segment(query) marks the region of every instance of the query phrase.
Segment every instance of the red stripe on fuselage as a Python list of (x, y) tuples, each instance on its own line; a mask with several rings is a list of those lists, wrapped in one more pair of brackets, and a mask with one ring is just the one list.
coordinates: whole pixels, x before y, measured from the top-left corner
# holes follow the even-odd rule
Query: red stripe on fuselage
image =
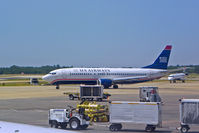
[[(52, 85), (54, 82), (61, 81), (96, 81), (99, 79), (57, 79), (51, 82)], [(138, 79), (138, 81), (147, 80), (152, 80), (161, 78), (162, 76), (158, 77), (150, 78), (144, 78)]]

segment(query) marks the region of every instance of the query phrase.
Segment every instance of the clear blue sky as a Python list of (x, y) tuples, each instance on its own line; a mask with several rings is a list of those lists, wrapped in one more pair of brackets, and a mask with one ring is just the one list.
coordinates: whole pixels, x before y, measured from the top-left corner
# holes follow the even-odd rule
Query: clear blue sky
[(172, 65), (178, 65), (199, 64), (199, 0), (114, 0), (27, 0), (5, 0), (0, 2), (0, 67), (15, 65), (24, 66), (36, 66), (60, 64), (61, 65), (72, 65), (78, 67), (120, 67), (124, 66), (141, 67), (152, 63), (165, 46), (167, 44), (172, 44), (173, 48), (169, 64)]

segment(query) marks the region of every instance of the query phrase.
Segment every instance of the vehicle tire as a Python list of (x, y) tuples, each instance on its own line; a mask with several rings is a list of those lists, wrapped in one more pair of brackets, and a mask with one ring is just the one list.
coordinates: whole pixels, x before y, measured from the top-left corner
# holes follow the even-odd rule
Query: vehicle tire
[(117, 124), (118, 131), (119, 130), (123, 129), (122, 128), (122, 124)]
[(176, 80), (173, 80), (173, 83), (176, 83)]
[(187, 126), (182, 126), (180, 130), (181, 130), (181, 133), (187, 133), (190, 128)]
[(84, 130), (87, 129), (88, 125), (81, 125), (80, 128)]
[(99, 117), (95, 116), (93, 118), (94, 123), (95, 122), (99, 122)]
[(76, 118), (72, 118), (69, 122), (70, 127), (72, 130), (76, 130), (80, 128), (80, 121)]
[(56, 123), (55, 128), (58, 128), (58, 125)]
[(53, 124), (50, 124), (50, 127), (53, 128)]
[(61, 129), (66, 129), (67, 125), (68, 124), (61, 124), (60, 128), (61, 126)]
[(156, 127), (152, 127), (152, 131), (155, 131)]
[(110, 120), (110, 115), (106, 115), (108, 123)]
[(103, 99), (107, 99), (109, 97), (107, 95), (103, 94)]
[(74, 97), (71, 93), (69, 96), (69, 100), (74, 100)]
[(85, 102), (83, 101), (87, 100), (85, 98), (81, 98), (81, 101)]
[(52, 128), (58, 128), (58, 125), (56, 121), (53, 121), (51, 125)]
[(98, 98), (97, 101), (101, 102), (102, 100), (102, 98)]
[(114, 89), (118, 89), (118, 85), (114, 84), (116, 85), (113, 85), (113, 87)]
[(182, 83), (185, 83), (185, 80), (182, 80)]
[(109, 130), (112, 131), (118, 131), (118, 129), (117, 125), (112, 124), (111, 126), (110, 124)]
[(146, 132), (152, 132), (154, 127), (152, 126), (147, 125), (145, 129)]

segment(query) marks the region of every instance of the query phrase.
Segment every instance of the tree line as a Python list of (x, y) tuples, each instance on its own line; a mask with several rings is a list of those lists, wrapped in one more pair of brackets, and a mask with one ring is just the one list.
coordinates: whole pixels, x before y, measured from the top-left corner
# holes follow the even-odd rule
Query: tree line
[[(178, 65), (176, 66), (169, 66), (168, 69), (172, 69), (170, 70), (174, 69), (185, 68), (185, 72), (188, 73), (195, 73), (199, 74), (199, 65), (180, 65), (182, 66)], [(183, 69), (179, 70), (179, 72), (183, 72), (183, 70), (181, 70)]]
[[(53, 70), (63, 68), (71, 68), (74, 66), (64, 66), (56, 65), (50, 66), (50, 65), (38, 67), (34, 67), (30, 66), (26, 67), (24, 66), (20, 66), (12, 65), (14, 66), (6, 67), (0, 67), (0, 74), (23, 74), (21, 73), (28, 74), (46, 74)], [(182, 66), (178, 65), (176, 66), (169, 66), (168, 69), (176, 69), (185, 67), (187, 68), (186, 71), (188, 73), (198, 73), (199, 75), (199, 65), (192, 65)], [(181, 72), (182, 72), (182, 70), (178, 71)]]
[(14, 65), (10, 67), (0, 67), (0, 74), (23, 74), (21, 73), (26, 74), (46, 74), (53, 70), (63, 68), (70, 68), (73, 66), (64, 66), (56, 65), (50, 66), (50, 65), (38, 67), (33, 67), (29, 66), (31, 67), (27, 66), (29, 67), (19, 66)]

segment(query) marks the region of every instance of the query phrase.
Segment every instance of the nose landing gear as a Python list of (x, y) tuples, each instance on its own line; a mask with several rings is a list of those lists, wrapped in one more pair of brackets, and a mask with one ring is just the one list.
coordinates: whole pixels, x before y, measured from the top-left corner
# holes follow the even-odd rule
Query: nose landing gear
[(57, 84), (56, 87), (56, 89), (60, 89), (59, 84)]

